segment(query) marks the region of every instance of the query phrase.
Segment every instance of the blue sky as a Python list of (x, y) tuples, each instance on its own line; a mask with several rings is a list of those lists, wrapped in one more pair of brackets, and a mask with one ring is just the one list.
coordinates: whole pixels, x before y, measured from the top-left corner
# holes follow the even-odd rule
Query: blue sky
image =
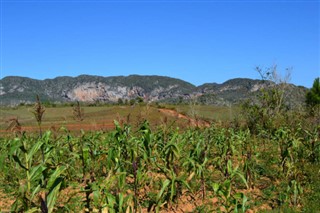
[(320, 1), (176, 1), (150, 1), (74, 1), (52, 0), (1, 0), (1, 65), (0, 78), (15, 75), (39, 79), (52, 78), (59, 76), (74, 76), (85, 74), (112, 76), (136, 74), (145, 75), (163, 75), (182, 79), (196, 85), (213, 82), (221, 83), (232, 78), (259, 78), (259, 74), (253, 69), (257, 66), (268, 67), (274, 64), (278, 64), (278, 72), (284, 74), (286, 68), (291, 68), (291, 83), (311, 87), (314, 79), (320, 75), (320, 16)]

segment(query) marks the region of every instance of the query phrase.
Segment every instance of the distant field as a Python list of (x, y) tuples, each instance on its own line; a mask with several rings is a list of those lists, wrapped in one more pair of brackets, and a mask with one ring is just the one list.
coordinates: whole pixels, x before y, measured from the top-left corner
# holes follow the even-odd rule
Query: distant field
[[(42, 123), (43, 130), (52, 129), (52, 128), (57, 129), (63, 126), (70, 130), (78, 130), (82, 129), (87, 130), (106, 130), (114, 128), (113, 121), (117, 120), (121, 122), (128, 122), (134, 126), (146, 119), (150, 122), (151, 126), (155, 127), (160, 125), (165, 122), (169, 123), (173, 123), (178, 126), (186, 126), (190, 123), (190, 119), (199, 118), (209, 122), (214, 121), (224, 121), (233, 119), (235, 115), (239, 112), (239, 109), (235, 107), (231, 108), (227, 107), (205, 106), (199, 105), (194, 106), (186, 105), (166, 105), (161, 107), (177, 112), (175, 113), (164, 113), (164, 111), (160, 111), (158, 107), (142, 105), (137, 105), (133, 106), (107, 106), (81, 107), (84, 111), (84, 121), (77, 121), (73, 115), (73, 107), (50, 107), (46, 108)], [(5, 132), (9, 125), (9, 120), (12, 118), (17, 118), (24, 131), (37, 131), (37, 124), (33, 114), (32, 113), (33, 108), (30, 106), (21, 106), (14, 108), (0, 108), (0, 129), (2, 133)], [(187, 117), (178, 116), (179, 112)]]
[(180, 113), (182, 113), (192, 117), (194, 115), (199, 118), (210, 120), (219, 121), (229, 121), (233, 120), (236, 116), (238, 116), (240, 112), (240, 108), (236, 106), (229, 107), (221, 106), (198, 105), (193, 106), (189, 105), (174, 105), (176, 106), (171, 106), (173, 107)]

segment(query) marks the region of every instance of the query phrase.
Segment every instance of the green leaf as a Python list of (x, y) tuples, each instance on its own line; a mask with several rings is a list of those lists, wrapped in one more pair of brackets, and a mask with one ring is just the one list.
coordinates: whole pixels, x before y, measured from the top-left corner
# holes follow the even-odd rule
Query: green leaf
[(82, 155), (85, 162), (87, 162), (89, 159), (89, 147), (84, 147), (82, 151), (83, 152)]
[(10, 144), (9, 147), (9, 153), (10, 155), (17, 152), (18, 149), (19, 151), (21, 144), (20, 139), (18, 138), (13, 139), (15, 140), (10, 140), (9, 143)]
[(114, 207), (115, 203), (116, 203), (116, 199), (115, 199), (114, 195), (113, 195), (109, 193), (108, 192), (107, 196), (106, 196), (109, 209), (107, 210), (113, 210), (113, 211), (110, 212), (114, 212)]
[(30, 201), (31, 200), (33, 200), (34, 196), (40, 191), (41, 187), (41, 186), (39, 183), (37, 186), (33, 191), (31, 195)]
[(98, 204), (98, 203), (100, 199), (100, 192), (98, 190), (94, 190), (93, 193), (93, 201)]
[(20, 167), (26, 170), (28, 170), (21, 162), (19, 158), (15, 155), (11, 156), (13, 157), (14, 161), (18, 163)]
[(27, 155), (26, 159), (29, 163), (31, 159), (32, 160), (33, 157), (41, 147), (44, 143), (43, 141), (39, 140), (39, 141), (35, 143)]
[(224, 194), (226, 198), (229, 198), (231, 194), (231, 181), (230, 180), (226, 180), (224, 183), (224, 185), (225, 189)]
[(231, 174), (233, 173), (232, 163), (231, 160), (228, 160), (227, 165), (228, 173)]
[(162, 185), (161, 189), (157, 195), (156, 202), (157, 200), (157, 203), (160, 201), (163, 195), (163, 193), (165, 190), (169, 185), (170, 184), (170, 180), (166, 179), (163, 183), (162, 181)]
[(61, 186), (61, 182), (59, 182), (49, 193), (47, 197), (47, 203), (48, 211), (49, 213), (53, 212), (54, 206), (54, 205), (59, 194), (60, 186)]
[(239, 200), (243, 198), (243, 193), (239, 192), (239, 193), (234, 194), (234, 198), (237, 198), (235, 199)]
[(119, 205), (119, 212), (122, 212), (123, 205), (124, 201), (124, 197), (123, 193), (119, 193), (118, 197), (119, 195), (118, 207)]
[(42, 137), (45, 142), (48, 143), (51, 137), (51, 131), (46, 131), (44, 135), (43, 133), (43, 137)]
[(32, 168), (30, 172), (30, 181), (35, 181), (39, 179), (42, 175), (42, 173), (46, 168), (46, 167), (42, 165), (38, 165), (38, 166)]
[(220, 187), (221, 186), (217, 183), (213, 183), (212, 186), (215, 193), (217, 193)]
[(243, 193), (242, 206), (242, 211), (245, 212), (246, 212), (246, 203), (248, 199)]
[(188, 183), (186, 182), (188, 181), (182, 180), (179, 181), (190, 191), (192, 191), (192, 190)]
[(58, 167), (60, 166), (58, 166), (55, 171), (51, 175), (47, 183), (47, 187), (48, 189), (52, 188), (52, 187), (57, 179), (66, 169), (66, 167), (64, 166)]
[(236, 174), (242, 181), (246, 186), (248, 189), (249, 187), (246, 180), (244, 176), (241, 172), (237, 172)]
[(28, 213), (39, 212), (39, 208), (35, 207), (33, 208), (32, 208), (26, 211), (25, 213)]

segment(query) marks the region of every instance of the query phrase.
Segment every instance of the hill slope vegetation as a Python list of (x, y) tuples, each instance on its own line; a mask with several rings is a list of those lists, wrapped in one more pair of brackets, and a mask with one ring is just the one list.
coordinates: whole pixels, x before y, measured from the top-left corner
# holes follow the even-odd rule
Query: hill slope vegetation
[[(122, 76), (106, 77), (87, 75), (81, 75), (77, 77), (59, 77), (52, 79), (38, 80), (24, 77), (10, 76), (4, 78), (0, 80), (0, 93), (1, 105), (16, 105), (22, 103), (33, 103), (35, 99), (36, 94), (40, 95), (42, 101), (59, 102), (72, 102), (76, 101), (89, 102), (116, 103), (121, 99), (122, 101), (140, 98), (146, 101), (155, 101), (175, 103), (180, 102), (187, 102), (190, 100), (195, 100), (203, 104), (227, 105), (235, 104), (245, 99), (254, 98), (260, 90), (273, 84), (266, 81), (241, 78), (231, 79), (221, 84), (213, 83), (207, 83), (197, 87), (183, 80), (161, 76), (142, 76), (138, 75)], [(290, 84), (286, 89), (288, 100), (293, 103), (298, 104), (303, 103), (307, 89), (303, 87), (297, 86)]]

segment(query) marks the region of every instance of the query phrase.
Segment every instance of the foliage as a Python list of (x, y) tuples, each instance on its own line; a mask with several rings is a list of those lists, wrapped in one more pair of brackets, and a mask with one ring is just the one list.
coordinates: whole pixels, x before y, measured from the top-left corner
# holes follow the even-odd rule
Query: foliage
[(320, 79), (319, 77), (315, 79), (312, 88), (307, 92), (306, 97), (306, 103), (308, 108), (311, 115), (316, 115), (320, 116), (320, 83)]
[(312, 88), (310, 90), (306, 95), (306, 102), (307, 104), (312, 106), (320, 104), (320, 79), (318, 78), (317, 77), (314, 81)]
[(287, 91), (289, 87), (288, 82), (290, 78), (290, 72), (287, 68), (287, 74), (283, 77), (280, 76), (277, 70), (277, 66), (274, 65), (269, 68), (263, 69), (259, 67), (256, 67), (256, 71), (260, 74), (262, 79), (265, 83), (262, 87), (261, 92), (258, 96), (256, 101), (249, 99), (242, 104), (242, 111), (245, 117), (245, 119), (250, 130), (257, 132), (259, 129), (272, 130), (278, 127), (281, 123), (286, 122), (287, 116), (289, 109), (290, 104), (286, 102)]
[[(72, 95), (74, 89), (81, 87), (93, 86), (89, 89), (94, 89), (100, 97), (93, 97), (94, 100), (87, 103), (93, 106), (99, 106), (104, 104), (117, 103), (121, 98), (123, 102), (140, 96), (150, 100), (154, 100), (169, 103), (187, 103), (190, 97), (197, 93), (199, 102), (205, 104), (224, 106), (231, 104), (237, 104), (242, 100), (248, 98), (254, 98), (256, 87), (262, 84), (261, 80), (256, 80), (240, 78), (229, 80), (221, 84), (211, 83), (204, 84), (197, 87), (187, 82), (177, 79), (161, 76), (140, 76), (136, 75), (126, 76), (104, 77), (98, 76), (82, 75), (74, 78), (70, 77), (58, 77), (54, 79), (48, 79), (41, 81), (33, 79), (21, 77), (7, 77), (0, 79), (1, 95), (1, 105), (12, 106), (33, 104), (35, 91), (41, 98), (44, 106), (49, 107), (49, 106), (70, 105), (70, 100), (74, 100), (76, 97)], [(292, 85), (292, 91), (291, 102), (300, 103), (304, 102), (306, 88)], [(118, 94), (116, 99), (111, 98), (102, 91), (102, 89), (110, 93)]]
[[(244, 127), (223, 126), (217, 123), (205, 128), (190, 128), (183, 131), (163, 123), (159, 128), (151, 127), (148, 121), (142, 121), (136, 130), (130, 124), (115, 121), (113, 130), (108, 132), (99, 131), (71, 134), (66, 128), (61, 128), (56, 136), (48, 130), (41, 137), (28, 133), (0, 138), (0, 190), (8, 198), (14, 200), (11, 210), (15, 212), (40, 211), (45, 212), (157, 212), (173, 211), (232, 212), (245, 212), (249, 209), (259, 211), (266, 207), (274, 210), (283, 209), (312, 212), (318, 208), (319, 187), (320, 155), (319, 125), (310, 126), (300, 125), (289, 126), (281, 123), (276, 129), (258, 128), (254, 131)], [(183, 209), (189, 205), (193, 209)]]

